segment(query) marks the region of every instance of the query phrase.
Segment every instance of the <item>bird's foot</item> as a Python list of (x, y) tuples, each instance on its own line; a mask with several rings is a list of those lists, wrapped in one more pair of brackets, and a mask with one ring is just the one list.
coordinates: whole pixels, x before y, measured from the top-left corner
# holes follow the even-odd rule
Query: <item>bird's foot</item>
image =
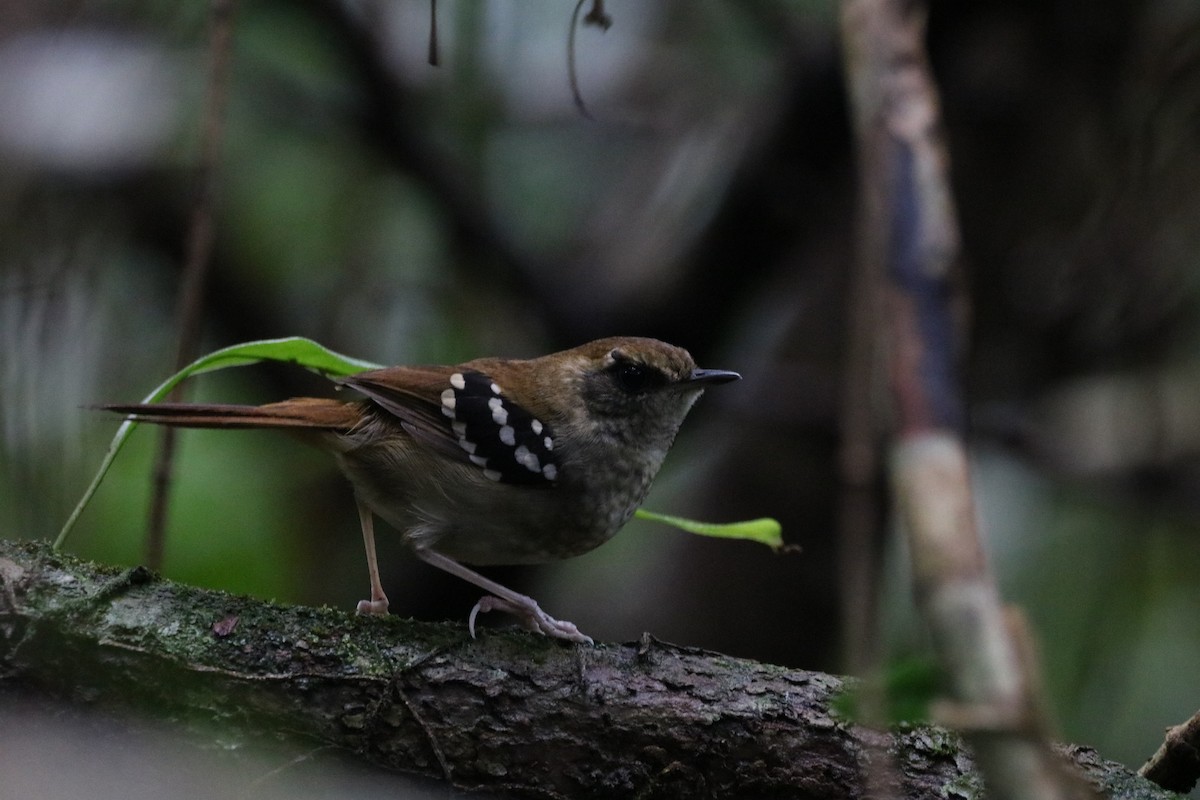
[(364, 616), (369, 615), (387, 615), (388, 612), (389, 602), (385, 596), (379, 599), (359, 601), (356, 608), (356, 615)]
[(594, 644), (592, 639), (579, 631), (576, 625), (568, 621), (555, 619), (541, 610), (537, 603), (530, 598), (521, 596), (522, 602), (515, 602), (491, 595), (487, 595), (480, 599), (473, 608), (469, 616), (469, 629), (471, 636), (475, 639), (475, 622), (478, 614), (495, 610), (509, 613), (517, 617), (523, 627), (529, 630), (552, 637), (585, 644)]

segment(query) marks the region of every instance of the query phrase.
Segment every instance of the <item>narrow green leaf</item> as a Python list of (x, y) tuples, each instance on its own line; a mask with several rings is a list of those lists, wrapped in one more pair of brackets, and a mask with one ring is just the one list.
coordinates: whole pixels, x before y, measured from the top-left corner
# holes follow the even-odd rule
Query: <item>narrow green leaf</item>
[(762, 518), (748, 521), (724, 524), (705, 523), (675, 516), (659, 514), (639, 508), (635, 513), (636, 517), (673, 526), (688, 532), (701, 535), (725, 538), (744, 539), (758, 542), (766, 545), (774, 550), (778, 550), (783, 547), (780, 523), (772, 518)]
[[(314, 341), (301, 337), (288, 337), (271, 340), (261, 340), (230, 346), (201, 357), (169, 378), (143, 399), (141, 403), (154, 403), (162, 399), (176, 386), (188, 377), (228, 367), (249, 365), (266, 360), (294, 363), (325, 375), (344, 376), (375, 368), (375, 364), (339, 354), (326, 348)], [(81, 513), (89, 502), (137, 423), (128, 419), (120, 425), (96, 474), (64, 525), (53, 545), (56, 550), (63, 545)]]

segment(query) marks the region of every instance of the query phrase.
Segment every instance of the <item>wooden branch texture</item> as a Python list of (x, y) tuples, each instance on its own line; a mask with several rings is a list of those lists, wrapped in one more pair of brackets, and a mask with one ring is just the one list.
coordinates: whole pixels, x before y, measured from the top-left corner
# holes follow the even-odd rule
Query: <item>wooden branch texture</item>
[(1167, 729), (1163, 744), (1139, 771), (1140, 775), (1167, 789), (1181, 793), (1190, 793), (1200, 779), (1200, 710), (1184, 723)]
[[(284, 731), (316, 745), (339, 747), (377, 765), (446, 779), (458, 787), (491, 789), (523, 797), (706, 797), (863, 798), (866, 773), (888, 760), (889, 796), (911, 798), (971, 797), (980, 788), (971, 763), (954, 736), (934, 727), (914, 727), (889, 735), (846, 723), (829, 709), (844, 683), (834, 676), (766, 665), (655, 641), (575, 647), (521, 632), (488, 633), (471, 641), (462, 625), (421, 623), (397, 618), (356, 618), (340, 610), (288, 607), (170, 583), (141, 568), (120, 570), (79, 561), (39, 543), (0, 541), (0, 671), (10, 686), (25, 684), (109, 707), (133, 707), (170, 719), (217, 719), (230, 736), (270, 738)], [(1079, 748), (1072, 760), (1093, 762), (1096, 782), (1139, 779)]]

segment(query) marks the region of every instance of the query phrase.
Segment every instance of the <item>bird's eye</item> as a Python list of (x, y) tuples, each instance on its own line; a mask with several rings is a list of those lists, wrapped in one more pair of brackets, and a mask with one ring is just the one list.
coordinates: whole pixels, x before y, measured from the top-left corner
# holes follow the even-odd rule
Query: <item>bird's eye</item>
[(615, 371), (615, 376), (618, 386), (627, 393), (634, 394), (639, 393), (645, 390), (649, 381), (650, 373), (649, 369), (643, 365), (630, 362), (624, 362), (617, 365)]

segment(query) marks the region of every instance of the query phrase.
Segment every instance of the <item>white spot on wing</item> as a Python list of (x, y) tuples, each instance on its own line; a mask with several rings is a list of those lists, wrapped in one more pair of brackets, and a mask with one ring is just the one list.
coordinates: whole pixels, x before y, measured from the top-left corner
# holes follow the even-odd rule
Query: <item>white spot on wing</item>
[(514, 452), (515, 459), (529, 470), (536, 473), (541, 471), (539, 460), (536, 454), (530, 452), (526, 446), (523, 445), (516, 448)]
[(513, 427), (508, 425), (503, 425), (499, 431), (499, 439), (506, 445), (511, 446), (515, 446), (515, 431)]
[(453, 411), (456, 407), (456, 399), (454, 389), (445, 389), (441, 395), (441, 403), (444, 408)]
[(542, 423), (538, 419), (533, 419), (531, 425), (532, 430), (535, 435), (540, 435), (543, 429)]
[(503, 426), (507, 424), (508, 414), (507, 410), (503, 405), (503, 401), (497, 397), (489, 400), (488, 405), (492, 412), (493, 421), (498, 425)]
[(553, 440), (550, 436), (546, 436), (543, 440), (543, 443), (546, 450), (553, 450)]
[(557, 471), (555, 464), (547, 464), (542, 469), (542, 473), (545, 478), (552, 481), (556, 479)]
[(467, 426), (465, 422), (459, 421), (452, 422), (452, 428), (456, 436), (461, 439), (465, 438)]
[(469, 457), (472, 462), (478, 466), (486, 468), (487, 464), (487, 459), (483, 457), (473, 454), (472, 453)]
[(483, 471), (483, 475), (490, 480), (498, 482), (501, 480), (501, 473), (494, 470), (486, 469)]
[(494, 381), (490, 385), (491, 390), (494, 394), (498, 395), (502, 394), (501, 388)]
[(465, 388), (465, 381), (464, 376), (460, 373), (455, 373), (450, 376), (450, 382), (451, 386), (458, 390), (461, 390)]

